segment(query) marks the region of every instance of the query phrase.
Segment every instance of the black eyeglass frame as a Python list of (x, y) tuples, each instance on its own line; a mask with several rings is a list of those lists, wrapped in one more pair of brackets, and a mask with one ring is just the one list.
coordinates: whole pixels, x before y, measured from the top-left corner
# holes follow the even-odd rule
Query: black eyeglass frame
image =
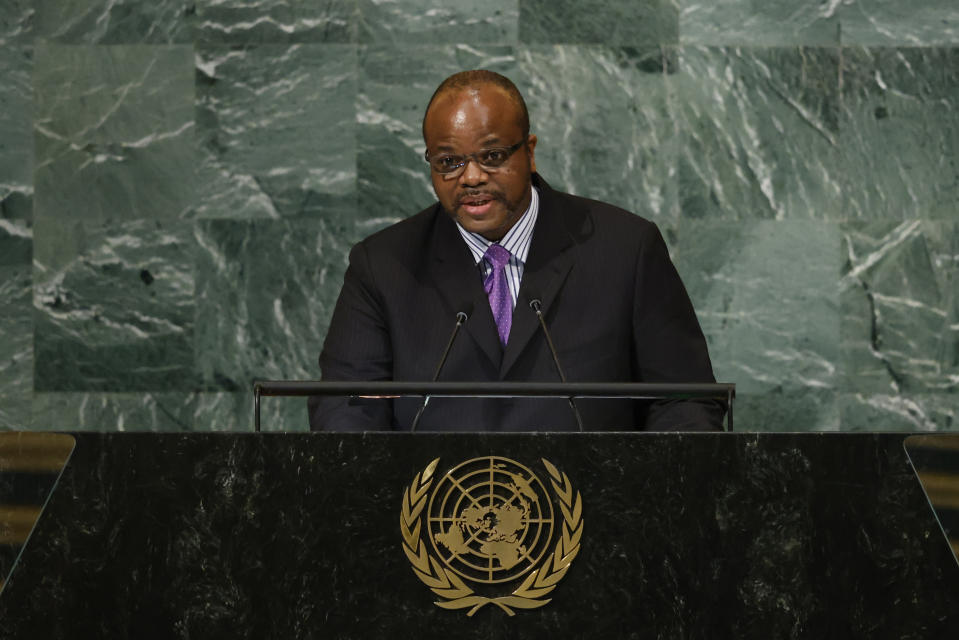
[[(470, 161), (474, 161), (486, 171), (496, 171), (511, 158), (514, 153), (521, 147), (527, 143), (527, 139), (523, 139), (515, 144), (507, 147), (493, 147), (482, 149), (476, 152), (468, 154), (441, 154), (436, 157), (459, 158), (460, 162), (453, 168), (447, 171), (442, 171), (434, 165), (428, 149), (424, 153), (424, 160), (430, 165), (431, 169), (444, 176), (456, 175), (464, 169)], [(496, 165), (489, 165), (482, 162), (478, 156), (485, 153), (495, 152), (497, 151), (505, 153), (503, 161)]]

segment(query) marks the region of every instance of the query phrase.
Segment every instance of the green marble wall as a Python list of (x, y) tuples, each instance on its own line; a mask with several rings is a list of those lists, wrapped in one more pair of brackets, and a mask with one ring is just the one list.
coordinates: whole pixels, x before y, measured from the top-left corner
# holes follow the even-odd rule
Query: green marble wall
[[(500, 0), (309, 2), (305, 0), (3, 0), (0, 27), (0, 428), (139, 430), (250, 430), (251, 378), (316, 378), (316, 360), (353, 241), (433, 201), (418, 127), (425, 101), (441, 78), (461, 68), (490, 67), (513, 77), (529, 99), (541, 173), (557, 187), (628, 207), (660, 224), (700, 314), (719, 380), (738, 383), (738, 428), (762, 430), (942, 430), (959, 428), (959, 6), (952, 0)], [(307, 428), (303, 401), (267, 399), (265, 423), (294, 430)]]

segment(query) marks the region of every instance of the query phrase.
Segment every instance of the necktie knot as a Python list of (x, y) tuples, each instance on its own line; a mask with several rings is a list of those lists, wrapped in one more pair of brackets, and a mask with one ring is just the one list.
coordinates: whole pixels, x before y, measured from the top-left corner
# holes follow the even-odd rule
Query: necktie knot
[(488, 248), (484, 256), (492, 265), (495, 271), (504, 268), (511, 257), (511, 253), (506, 249), (500, 245), (496, 244), (491, 244)]

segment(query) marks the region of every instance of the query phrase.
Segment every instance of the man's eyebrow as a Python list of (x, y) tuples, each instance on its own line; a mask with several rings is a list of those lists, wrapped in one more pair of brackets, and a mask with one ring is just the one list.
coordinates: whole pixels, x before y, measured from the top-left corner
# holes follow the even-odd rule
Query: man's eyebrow
[[(479, 146), (481, 148), (488, 148), (502, 143), (502, 138), (495, 134), (491, 134), (483, 139)], [(450, 143), (443, 143), (438, 143), (432, 150), (432, 152), (462, 153), (463, 152)]]

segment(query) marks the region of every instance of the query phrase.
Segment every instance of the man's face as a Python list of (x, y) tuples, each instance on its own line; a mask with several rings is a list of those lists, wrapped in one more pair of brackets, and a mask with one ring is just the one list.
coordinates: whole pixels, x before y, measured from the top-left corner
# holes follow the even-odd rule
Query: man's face
[[(494, 241), (502, 238), (529, 206), (531, 194), (531, 174), (535, 169), (534, 151), (537, 137), (529, 135), (526, 144), (514, 152), (505, 163), (494, 170), (487, 170), (471, 159), (459, 173), (441, 174), (431, 169), (432, 183), (438, 199), (445, 210), (466, 229)], [(435, 98), (425, 118), (424, 132), (427, 149), (431, 156), (446, 154), (464, 155), (495, 147), (510, 147), (522, 140), (519, 108), (502, 89), (492, 85), (482, 85), (475, 88), (448, 91)]]

